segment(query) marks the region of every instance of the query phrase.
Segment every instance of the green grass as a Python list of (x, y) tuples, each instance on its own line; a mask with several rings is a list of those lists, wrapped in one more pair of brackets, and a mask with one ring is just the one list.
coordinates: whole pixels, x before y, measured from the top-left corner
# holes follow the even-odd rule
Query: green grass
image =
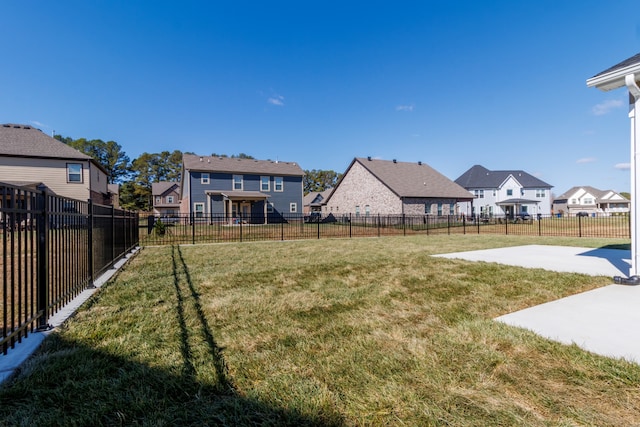
[(628, 241), (467, 235), (231, 244), (146, 248), (71, 320), (50, 338), (13, 380), (0, 388), (0, 425), (441, 425), (445, 426), (528, 425), (632, 425), (640, 423), (640, 365), (594, 355), (491, 320), (502, 314), (611, 283), (607, 278), (430, 257), (437, 253), (526, 244), (558, 244), (594, 247), (627, 247)]

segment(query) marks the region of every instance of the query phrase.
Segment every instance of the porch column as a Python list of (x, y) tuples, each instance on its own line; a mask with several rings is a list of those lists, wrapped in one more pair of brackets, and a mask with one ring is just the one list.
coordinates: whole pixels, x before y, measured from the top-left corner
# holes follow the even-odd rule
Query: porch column
[(265, 198), (263, 205), (264, 223), (265, 224), (269, 223), (268, 222), (267, 213), (267, 203), (268, 203), (266, 199)]
[(630, 215), (631, 239), (631, 253), (632, 259), (629, 276), (638, 275), (638, 268), (640, 264), (640, 256), (638, 252), (638, 239), (639, 235), (638, 224), (640, 224), (640, 212), (638, 208), (638, 199), (639, 195), (637, 182), (638, 176), (638, 129), (640, 129), (640, 89), (637, 84), (634, 74), (625, 75), (625, 83), (629, 91), (629, 115), (630, 121), (631, 173), (631, 181), (630, 185), (631, 197), (631, 211)]

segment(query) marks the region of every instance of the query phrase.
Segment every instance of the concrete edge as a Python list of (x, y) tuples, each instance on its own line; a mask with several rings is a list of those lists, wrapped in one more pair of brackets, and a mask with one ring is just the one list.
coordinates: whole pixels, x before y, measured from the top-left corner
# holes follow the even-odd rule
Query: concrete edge
[(85, 289), (77, 296), (49, 319), (49, 323), (52, 327), (52, 329), (45, 331), (29, 333), (27, 337), (23, 337), (21, 342), (17, 343), (14, 348), (9, 349), (7, 355), (0, 355), (0, 385), (14, 374), (17, 369), (38, 349), (46, 337), (53, 332), (68, 319), (92, 296), (103, 286), (134, 256), (140, 251), (140, 247), (136, 247), (113, 265), (113, 267), (106, 271), (94, 281), (94, 288)]

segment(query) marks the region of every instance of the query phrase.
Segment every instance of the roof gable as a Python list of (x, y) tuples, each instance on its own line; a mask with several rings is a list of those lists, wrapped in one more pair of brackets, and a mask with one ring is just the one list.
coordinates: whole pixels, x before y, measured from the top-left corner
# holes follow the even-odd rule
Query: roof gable
[(356, 162), (360, 164), (376, 178), (385, 185), (399, 197), (426, 198), (432, 198), (437, 197), (467, 199), (474, 197), (469, 192), (426, 164), (421, 162), (415, 163), (380, 160), (368, 158), (355, 158), (349, 168)]
[(524, 188), (552, 188), (551, 185), (537, 178), (522, 170), (502, 170), (492, 171), (480, 165), (475, 165), (468, 170), (455, 180), (456, 183), (467, 189), (475, 189), (500, 188), (511, 176)]
[(0, 127), (0, 155), (19, 157), (51, 158), (81, 160), (93, 160), (91, 157), (47, 135), (41, 131), (28, 125), (10, 124), (2, 124)]
[(304, 172), (297, 163), (266, 160), (246, 159), (211, 156), (201, 156), (190, 154), (183, 154), (183, 166), (186, 171), (221, 172), (224, 173), (242, 173), (253, 174), (299, 176), (304, 176)]
[(177, 182), (157, 182), (152, 184), (152, 196), (162, 195), (168, 192), (173, 191), (179, 194), (180, 190), (179, 186)]

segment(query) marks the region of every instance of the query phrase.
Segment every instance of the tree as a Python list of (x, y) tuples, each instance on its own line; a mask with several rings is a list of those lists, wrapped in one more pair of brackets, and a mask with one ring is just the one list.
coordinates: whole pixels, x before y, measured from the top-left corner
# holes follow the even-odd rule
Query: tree
[(311, 192), (320, 192), (335, 186), (342, 175), (332, 170), (314, 170), (305, 170), (305, 175), (303, 179), (303, 186), (304, 194), (307, 194)]
[(138, 158), (134, 159), (131, 165), (131, 169), (133, 174), (133, 180), (130, 185), (121, 187), (121, 203), (125, 202), (133, 204), (139, 209), (144, 210), (150, 210), (152, 205), (152, 183), (171, 181), (181, 181), (182, 156), (182, 152), (176, 149), (172, 152), (166, 151), (159, 153), (150, 153), (144, 152)]
[(624, 197), (628, 200), (631, 200), (631, 194), (628, 192), (620, 192), (619, 194)]
[(75, 140), (69, 137), (64, 137), (55, 134), (54, 138), (74, 148), (91, 157), (95, 160), (108, 172), (108, 183), (121, 183), (129, 177), (130, 173), (130, 160), (119, 144), (114, 141), (105, 142), (99, 139), (89, 140), (81, 138)]
[(244, 153), (240, 153), (236, 155), (235, 154), (230, 156), (226, 154), (220, 154), (212, 153), (211, 156), (214, 157), (228, 158), (247, 159), (256, 159), (252, 156)]

